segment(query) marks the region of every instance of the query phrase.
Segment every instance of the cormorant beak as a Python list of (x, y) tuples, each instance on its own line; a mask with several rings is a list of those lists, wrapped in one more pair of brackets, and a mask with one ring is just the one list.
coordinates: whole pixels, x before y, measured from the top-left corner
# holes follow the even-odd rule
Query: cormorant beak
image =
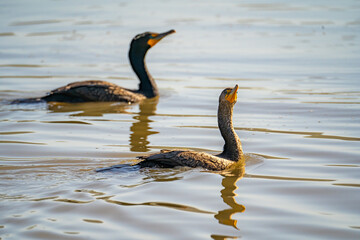
[(173, 30), (170, 30), (166, 32), (158, 34), (159, 33), (152, 33), (150, 38), (147, 42), (147, 44), (151, 47), (152, 47), (157, 44), (160, 40), (169, 35), (176, 32), (176, 31), (172, 29)]
[(238, 85), (236, 85), (231, 91), (231, 92), (226, 95), (225, 98), (227, 100), (231, 103), (233, 103), (237, 101), (237, 97)]

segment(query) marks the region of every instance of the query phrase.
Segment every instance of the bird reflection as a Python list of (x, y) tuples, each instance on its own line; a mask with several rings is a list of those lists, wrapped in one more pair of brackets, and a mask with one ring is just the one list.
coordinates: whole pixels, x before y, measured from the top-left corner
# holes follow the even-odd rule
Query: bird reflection
[[(156, 96), (155, 98), (143, 100), (139, 105), (139, 112), (134, 115), (133, 118), (135, 120), (130, 128), (130, 137), (129, 141), (130, 145), (130, 150), (133, 152), (145, 152), (149, 151), (149, 146), (148, 136), (159, 133), (156, 131), (152, 131), (150, 125), (152, 121), (149, 118), (154, 115), (155, 115), (158, 102), (158, 98)], [(48, 110), (52, 112), (71, 112), (70, 116), (103, 116), (104, 114), (123, 113), (130, 113), (126, 110), (128, 110), (134, 106), (120, 103), (99, 102), (83, 103), (70, 104), (66, 103), (52, 102), (48, 104)]]
[(156, 109), (158, 102), (158, 98), (154, 98), (152, 99), (144, 100), (139, 106), (139, 113), (132, 118), (137, 121), (135, 121), (130, 128), (131, 133), (130, 136), (130, 150), (133, 152), (148, 152), (149, 148), (148, 146), (150, 142), (147, 140), (148, 136), (159, 133), (156, 131), (152, 131), (149, 125), (153, 121), (148, 118), (155, 115)]
[(236, 195), (235, 191), (238, 187), (236, 185), (237, 181), (242, 178), (245, 172), (245, 167), (246, 166), (242, 165), (235, 169), (230, 170), (226, 172), (222, 173), (223, 178), (222, 181), (222, 186), (224, 187), (221, 191), (221, 196), (223, 200), (230, 208), (219, 211), (214, 217), (222, 224), (231, 226), (237, 229), (237, 220), (232, 219), (232, 216), (237, 213), (245, 212), (245, 206), (237, 203), (235, 199)]

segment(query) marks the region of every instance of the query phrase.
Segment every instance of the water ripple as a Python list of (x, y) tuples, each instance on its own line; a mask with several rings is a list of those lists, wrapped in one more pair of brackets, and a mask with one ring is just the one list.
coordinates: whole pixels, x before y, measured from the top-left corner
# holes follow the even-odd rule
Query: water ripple
[(55, 199), (54, 201), (69, 203), (81, 204), (85, 204), (93, 202), (95, 200), (83, 201), (72, 199)]
[(36, 133), (33, 131), (15, 131), (13, 132), (0, 132), (0, 135), (14, 135), (21, 134)]
[(1, 143), (8, 144), (8, 143), (15, 144), (26, 144), (41, 145), (48, 145), (45, 143), (31, 142), (21, 141), (5, 140), (0, 140), (0, 145)]
[[(324, 132), (315, 132), (295, 131), (275, 130), (263, 128), (249, 128), (235, 127), (235, 130), (246, 131), (256, 132), (275, 133), (284, 134), (303, 135), (307, 137), (307, 138), (328, 139), (333, 139), (347, 141), (360, 141), (360, 138), (356, 137), (339, 136), (335, 135), (327, 135), (322, 133)], [(178, 126), (176, 127), (183, 128), (203, 128), (215, 129), (219, 128), (216, 126), (202, 126), (190, 125), (188, 126)]]
[(9, 26), (23, 26), (32, 25), (49, 24), (60, 23), (66, 21), (64, 20), (51, 19), (47, 20), (43, 20), (29, 21), (16, 21), (9, 24)]
[(263, 175), (258, 175), (245, 173), (244, 178), (252, 178), (269, 179), (276, 180), (293, 181), (306, 181), (323, 182), (329, 182), (334, 181), (336, 180), (330, 179), (324, 179), (310, 178), (286, 177), (277, 176)]
[(2, 32), (4, 33), (0, 33), (0, 37), (14, 36), (15, 36), (15, 34), (11, 32)]
[(185, 205), (172, 203), (162, 202), (152, 202), (136, 203), (132, 203), (115, 200), (110, 199), (110, 197), (103, 197), (101, 198), (97, 198), (104, 200), (109, 203), (125, 206), (153, 206), (171, 208), (177, 210), (192, 212), (196, 213), (213, 214), (217, 214), (214, 212), (212, 212)]

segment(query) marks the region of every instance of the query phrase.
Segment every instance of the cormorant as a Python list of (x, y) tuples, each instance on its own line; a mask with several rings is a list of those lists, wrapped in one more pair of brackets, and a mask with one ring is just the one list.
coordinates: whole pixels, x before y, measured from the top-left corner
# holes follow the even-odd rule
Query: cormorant
[(156, 83), (148, 71), (145, 61), (145, 56), (148, 50), (156, 44), (162, 39), (170, 34), (175, 33), (175, 30), (170, 30), (163, 33), (146, 32), (137, 35), (132, 39), (128, 56), (131, 64), (132, 68), (140, 80), (139, 89), (137, 90), (126, 89), (109, 82), (95, 80), (74, 82), (62, 87), (53, 90), (44, 97), (14, 100), (12, 103), (29, 103), (42, 101), (51, 102), (113, 102), (111, 101), (120, 102), (135, 103), (147, 98), (152, 98), (159, 95)]
[(136, 157), (139, 159), (144, 160), (136, 164), (142, 167), (173, 167), (178, 166), (201, 167), (211, 170), (223, 170), (233, 165), (238, 162), (243, 163), (243, 153), (240, 140), (233, 127), (232, 117), (233, 115), (233, 106), (236, 104), (238, 85), (233, 88), (227, 88), (223, 90), (219, 98), (218, 115), (218, 124), (221, 134), (225, 141), (223, 152), (217, 155), (213, 155), (206, 153), (187, 150), (163, 150), (159, 153)]

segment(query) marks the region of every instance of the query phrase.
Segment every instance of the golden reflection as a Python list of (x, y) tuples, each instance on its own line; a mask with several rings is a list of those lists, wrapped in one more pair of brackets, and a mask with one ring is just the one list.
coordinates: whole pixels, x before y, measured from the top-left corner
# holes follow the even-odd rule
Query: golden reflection
[(149, 99), (142, 101), (139, 105), (139, 113), (132, 118), (137, 121), (135, 121), (130, 128), (131, 133), (130, 136), (130, 150), (133, 152), (148, 152), (149, 150), (148, 144), (151, 143), (147, 140), (148, 136), (159, 133), (159, 132), (155, 131), (151, 131), (151, 127), (148, 125), (153, 121), (148, 118), (155, 115), (158, 102), (158, 98), (152, 98), (154, 99)]
[(90, 219), (83, 219), (84, 222), (95, 223), (100, 223), (100, 224), (104, 222), (100, 220)]
[(72, 199), (55, 199), (54, 201), (69, 203), (80, 204), (85, 204), (93, 202), (95, 200), (83, 201)]
[(215, 240), (225, 240), (234, 239), (238, 239), (239, 237), (234, 236), (218, 235), (213, 234), (212, 236), (211, 234), (211, 238)]
[(214, 217), (222, 224), (231, 226), (237, 229), (237, 220), (232, 219), (232, 216), (237, 213), (245, 212), (245, 206), (237, 203), (235, 199), (237, 195), (234, 191), (238, 188), (236, 185), (237, 181), (242, 178), (245, 172), (245, 165), (242, 165), (230, 170), (222, 173), (221, 175), (224, 177), (222, 181), (222, 186), (224, 187), (221, 191), (221, 196), (223, 200), (230, 208), (219, 211)]

